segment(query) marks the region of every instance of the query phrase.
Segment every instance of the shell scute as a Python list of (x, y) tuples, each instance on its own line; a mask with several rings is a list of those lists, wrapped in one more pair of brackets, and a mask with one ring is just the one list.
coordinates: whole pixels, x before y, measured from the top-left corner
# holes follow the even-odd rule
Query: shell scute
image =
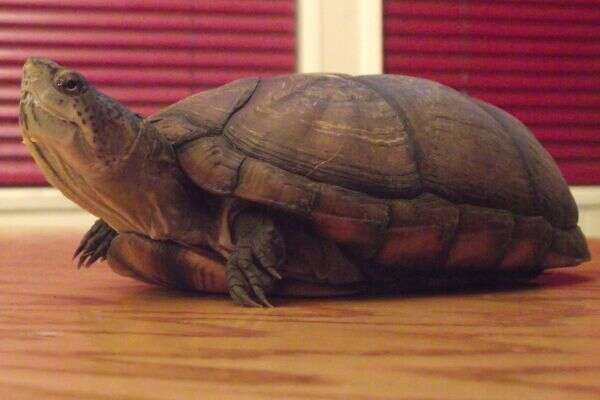
[(550, 224), (542, 217), (515, 217), (515, 224), (512, 235), (512, 238), (505, 252), (505, 255), (498, 266), (498, 269), (506, 271), (513, 271), (537, 268), (540, 264), (541, 258), (552, 243), (553, 234), (553, 230)]
[(300, 215), (309, 215), (314, 206), (318, 193), (313, 183), (309, 180), (248, 156), (239, 171), (239, 182), (234, 192), (237, 197), (271, 206)]
[(180, 165), (187, 173), (190, 178), (198, 185), (204, 189), (214, 194), (223, 195), (231, 195), (237, 186), (239, 169), (244, 160), (245, 156), (241, 155), (226, 145), (225, 140), (221, 137), (207, 137), (189, 142), (178, 148), (178, 157)]
[(443, 270), (461, 272), (485, 268), (490, 269), (495, 267), (504, 256), (511, 239), (514, 224), (513, 215), (508, 211), (465, 205), (459, 205), (460, 214), (459, 223)]
[(459, 211), (457, 206), (436, 196), (428, 194), (424, 194), (414, 199), (390, 201), (391, 207), (391, 222), (389, 227), (386, 231), (378, 254), (374, 261), (383, 265), (397, 265), (404, 269), (420, 269), (422, 273), (424, 268), (430, 268), (444, 262), (450, 244), (453, 239), (458, 222)]
[(511, 134), (472, 99), (443, 85), (422, 79), (402, 76), (386, 75), (369, 77), (371, 84), (394, 99), (409, 121), (414, 133), (412, 140), (414, 146), (424, 191), (437, 194), (456, 203), (466, 203), (492, 208), (499, 208), (525, 214), (535, 214), (534, 203), (531, 185), (522, 157), (514, 143)]
[(248, 103), (233, 116), (226, 126), (224, 134), (233, 145), (244, 153), (255, 158), (265, 160), (277, 167), (317, 181), (342, 186), (350, 189), (372, 193), (403, 194), (414, 193), (418, 184), (418, 175), (410, 150), (404, 125), (394, 109), (375, 91), (356, 80), (337, 75), (312, 75), (308, 74), (263, 79)]
[(553, 224), (564, 229), (572, 228), (577, 224), (578, 212), (574, 199), (561, 173), (549, 154), (532, 135), (526, 127), (514, 117), (502, 110), (485, 102), (479, 101), (478, 104), (490, 114), (512, 137), (516, 146), (521, 150), (525, 164), (525, 169), (529, 174), (531, 188), (533, 192), (531, 204), (535, 208), (535, 212), (543, 215)]
[(376, 250), (384, 232), (388, 227), (390, 220), (390, 209), (387, 201), (369, 196), (364, 194), (325, 184), (319, 184), (319, 195), (318, 200), (310, 216), (315, 226), (316, 231), (342, 245), (352, 246), (361, 257), (370, 259)]
[(149, 117), (148, 121), (155, 125), (170, 142), (176, 145), (205, 136), (220, 135), (226, 123), (233, 113), (245, 104), (252, 95), (259, 82), (259, 78), (246, 78), (237, 80), (225, 85), (190, 96), (168, 107)]

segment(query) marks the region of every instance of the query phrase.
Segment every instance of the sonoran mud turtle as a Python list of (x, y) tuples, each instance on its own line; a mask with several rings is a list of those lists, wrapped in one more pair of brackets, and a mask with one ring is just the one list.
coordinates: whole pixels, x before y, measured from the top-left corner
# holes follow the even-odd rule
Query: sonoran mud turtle
[(25, 142), (49, 182), (82, 207), (100, 218), (86, 235), (76, 253), (84, 266), (104, 257), (116, 272), (155, 284), (208, 292), (229, 292), (236, 303), (249, 306), (270, 305), (267, 294), (302, 295), (335, 295), (402, 281), (413, 276), (533, 276), (545, 269), (575, 265), (590, 259), (586, 242), (577, 224), (578, 212), (570, 192), (554, 162), (525, 126), (506, 112), (435, 82), (411, 77), (388, 75), (299, 74), (266, 78), (246, 78), (187, 98), (145, 119), (93, 88), (82, 75), (50, 61), (32, 58), (25, 63), (19, 117)]

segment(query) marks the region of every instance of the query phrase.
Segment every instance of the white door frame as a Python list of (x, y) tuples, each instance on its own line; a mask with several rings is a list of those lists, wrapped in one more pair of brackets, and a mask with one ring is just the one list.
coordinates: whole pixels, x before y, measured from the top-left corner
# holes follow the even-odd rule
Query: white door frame
[(345, 73), (357, 75), (364, 74), (378, 74), (383, 72), (383, 30), (382, 0), (297, 0), (297, 66), (298, 72), (326, 72)]

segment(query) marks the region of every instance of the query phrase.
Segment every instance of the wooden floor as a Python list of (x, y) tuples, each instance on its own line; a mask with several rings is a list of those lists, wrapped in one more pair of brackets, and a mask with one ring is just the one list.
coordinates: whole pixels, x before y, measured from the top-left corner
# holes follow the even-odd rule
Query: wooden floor
[[(237, 308), (225, 297), (188, 295), (151, 287), (113, 274), (104, 263), (78, 272), (69, 257), (79, 237), (65, 230), (34, 233), (2, 232), (0, 241), (0, 399), (319, 399), (397, 399), (418, 400), (441, 399), (600, 399), (600, 262), (590, 263), (579, 268), (546, 273), (530, 285), (474, 291), (425, 293), (391, 297), (323, 300), (292, 299), (276, 300), (279, 308), (258, 310)], [(592, 242), (593, 251), (600, 260), (600, 242)]]

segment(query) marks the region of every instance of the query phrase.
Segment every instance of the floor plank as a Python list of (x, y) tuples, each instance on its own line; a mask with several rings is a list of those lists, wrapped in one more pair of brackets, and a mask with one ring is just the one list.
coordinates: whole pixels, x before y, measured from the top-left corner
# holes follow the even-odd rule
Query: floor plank
[[(69, 257), (79, 239), (79, 230), (34, 231), (34, 230), (0, 231), (0, 384), (0, 399), (372, 399), (600, 399), (600, 269), (595, 261), (578, 268), (545, 273), (529, 285), (510, 288), (411, 294), (403, 296), (333, 299), (287, 299), (277, 301), (279, 308), (257, 310), (234, 307), (226, 297), (193, 295), (151, 287), (113, 274), (104, 263), (79, 272)], [(600, 240), (590, 243), (597, 258), (600, 254)]]

